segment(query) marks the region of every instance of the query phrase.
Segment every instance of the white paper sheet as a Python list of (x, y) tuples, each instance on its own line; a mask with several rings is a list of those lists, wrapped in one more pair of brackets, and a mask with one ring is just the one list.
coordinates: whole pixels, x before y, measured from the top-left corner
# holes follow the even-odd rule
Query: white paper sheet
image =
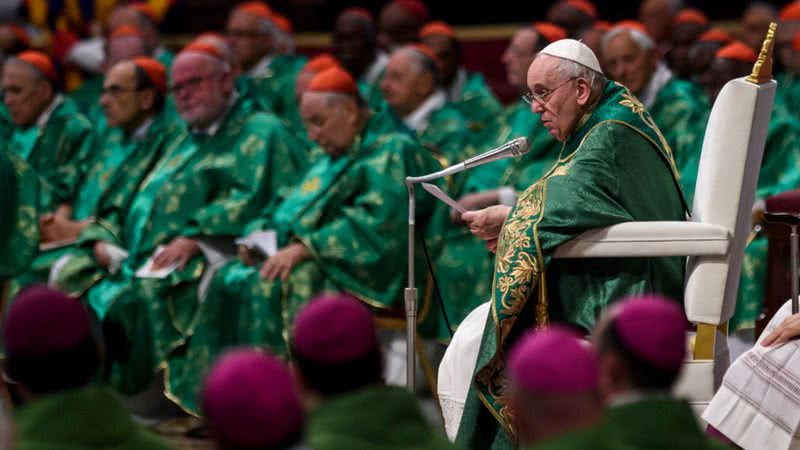
[(426, 183), (422, 183), (423, 188), (441, 201), (448, 205), (453, 209), (463, 214), (468, 211), (465, 208), (438, 187), (432, 184)]

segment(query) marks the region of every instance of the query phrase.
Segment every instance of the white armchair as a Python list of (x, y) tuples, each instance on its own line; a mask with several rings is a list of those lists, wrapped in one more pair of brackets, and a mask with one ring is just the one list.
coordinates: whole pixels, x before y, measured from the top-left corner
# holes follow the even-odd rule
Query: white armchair
[(734, 311), (745, 243), (751, 228), (751, 214), (771, 111), (773, 107), (776, 85), (775, 80), (759, 84), (740, 78), (728, 82), (721, 91), (712, 109), (704, 138), (691, 217), (688, 222), (629, 222), (586, 232), (559, 248), (555, 258), (582, 258), (687, 256), (684, 302), (687, 318), (698, 326), (696, 335), (690, 335), (691, 355), (676, 389), (678, 394), (688, 398), (699, 413), (713, 397), (715, 386), (715, 372), (719, 378), (727, 367), (727, 346), (724, 337), (727, 323)]

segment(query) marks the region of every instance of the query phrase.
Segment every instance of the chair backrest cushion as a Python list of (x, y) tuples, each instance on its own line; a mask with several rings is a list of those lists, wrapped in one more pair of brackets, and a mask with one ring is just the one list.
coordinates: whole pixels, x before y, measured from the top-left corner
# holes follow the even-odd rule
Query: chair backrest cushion
[(723, 226), (730, 230), (732, 239), (727, 256), (721, 257), (690, 257), (687, 264), (685, 298), (687, 316), (691, 321), (715, 324), (723, 323), (730, 319), (734, 311), (745, 244), (751, 228), (751, 215), (771, 112), (773, 108), (776, 85), (775, 80), (762, 84), (755, 84), (740, 78), (729, 82), (724, 86), (714, 104), (706, 129), (699, 166), (692, 213), (692, 221)]

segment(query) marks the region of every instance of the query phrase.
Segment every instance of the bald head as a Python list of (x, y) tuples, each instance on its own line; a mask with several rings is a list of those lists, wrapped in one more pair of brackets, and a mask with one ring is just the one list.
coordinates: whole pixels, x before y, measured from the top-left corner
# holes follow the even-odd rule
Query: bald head
[(376, 57), (377, 48), (376, 31), (374, 23), (359, 13), (352, 11), (345, 11), (337, 18), (332, 35), (332, 44), (334, 55), (355, 78), (360, 78)]

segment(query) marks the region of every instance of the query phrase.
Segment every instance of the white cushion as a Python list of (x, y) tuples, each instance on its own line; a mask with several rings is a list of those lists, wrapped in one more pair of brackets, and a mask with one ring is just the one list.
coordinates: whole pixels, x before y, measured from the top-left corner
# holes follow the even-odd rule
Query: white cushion
[(690, 222), (652, 221), (648, 222), (628, 222), (586, 232), (558, 248), (555, 254), (555, 258), (627, 257), (708, 255), (723, 256), (727, 254), (730, 238), (730, 232), (722, 226)]
[(437, 385), (438, 395), (445, 426), (446, 434), (451, 441), (455, 440), (459, 427), (466, 399), (477, 363), (477, 358), (484, 329), (489, 316), (491, 302), (486, 302), (475, 308), (460, 324), (449, 344), (439, 367)]
[(691, 221), (722, 226), (731, 231), (732, 241), (725, 258), (700, 256), (689, 258), (686, 275), (685, 302), (687, 317), (694, 322), (720, 324), (729, 320), (734, 311), (745, 242), (751, 228), (751, 213), (771, 112), (773, 108), (776, 83), (772, 81), (758, 86), (741, 78), (730, 81), (724, 86), (714, 104), (706, 129), (699, 166)]

